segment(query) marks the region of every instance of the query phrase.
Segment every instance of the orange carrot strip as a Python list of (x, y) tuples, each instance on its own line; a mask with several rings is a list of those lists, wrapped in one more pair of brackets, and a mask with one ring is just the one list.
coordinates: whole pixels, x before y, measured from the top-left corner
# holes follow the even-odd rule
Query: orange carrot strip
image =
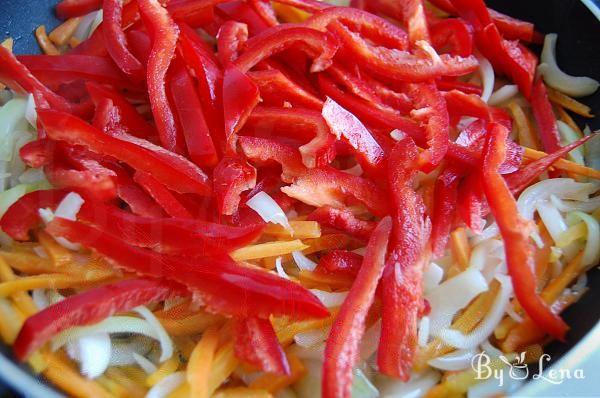
[(35, 35), (39, 45), (43, 52), (48, 55), (59, 55), (60, 53), (58, 50), (50, 40), (47, 35), (45, 25), (40, 25), (35, 31)]

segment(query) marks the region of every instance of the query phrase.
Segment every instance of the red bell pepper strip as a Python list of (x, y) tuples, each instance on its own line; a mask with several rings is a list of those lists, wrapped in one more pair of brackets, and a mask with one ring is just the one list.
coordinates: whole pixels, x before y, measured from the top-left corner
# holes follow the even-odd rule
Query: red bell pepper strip
[(311, 318), (322, 318), (328, 316), (328, 311), (314, 295), (300, 285), (267, 272), (239, 265), (226, 255), (190, 259), (183, 256), (171, 256), (127, 245), (121, 238), (110, 234), (110, 229), (105, 231), (80, 223), (56, 217), (45, 229), (48, 233), (56, 237), (60, 236), (89, 248), (110, 259), (125, 269), (149, 277), (166, 278), (189, 288), (194, 294), (198, 294), (209, 311), (241, 317), (255, 316), (267, 319), (270, 315), (289, 316), (296, 319)]
[(221, 65), (225, 67), (238, 58), (238, 54), (244, 47), (248, 39), (248, 29), (246, 24), (234, 21), (226, 21), (219, 29), (217, 36), (218, 57)]
[(184, 66), (181, 65), (173, 70), (173, 75), (169, 83), (169, 88), (176, 113), (184, 135), (188, 154), (191, 160), (199, 166), (212, 168), (217, 164), (218, 160), (217, 152), (206, 121), (199, 97), (195, 88), (193, 80)]
[(262, 102), (267, 105), (282, 106), (286, 102), (290, 103), (293, 107), (297, 107), (318, 110), (322, 108), (323, 102), (314, 95), (306, 90), (280, 71), (275, 69), (268, 70), (251, 71), (246, 74), (255, 82), (259, 89)]
[(21, 147), (18, 154), (26, 165), (33, 168), (39, 168), (51, 163), (55, 155), (56, 147), (57, 143), (45, 138), (40, 138), (40, 139), (29, 142)]
[(504, 178), (508, 187), (513, 195), (517, 195), (530, 185), (534, 180), (551, 166), (555, 162), (576, 148), (582, 145), (590, 139), (599, 134), (591, 134), (580, 139), (552, 153), (545, 156), (522, 167), (513, 173), (504, 175)]
[(106, 49), (117, 66), (127, 75), (135, 81), (144, 81), (144, 68), (140, 61), (134, 56), (127, 46), (127, 40), (122, 25), (122, 10), (123, 6), (121, 0), (104, 0), (102, 5), (103, 15), (103, 31)]
[(302, 162), (300, 152), (295, 148), (289, 145), (265, 138), (245, 136), (240, 136), (239, 141), (240, 147), (246, 157), (254, 161), (263, 162), (274, 161), (280, 164), (282, 168), (281, 180), (285, 182), (291, 183), (296, 177), (300, 176), (306, 172), (306, 168)]
[(332, 64), (332, 60), (337, 51), (337, 44), (333, 37), (327, 33), (318, 31), (313, 29), (291, 24), (286, 24), (273, 27), (255, 37), (247, 43), (246, 49), (234, 63), (242, 72), (247, 72), (262, 60), (267, 58), (286, 49), (296, 46), (301, 48), (314, 58), (310, 71), (316, 73), (324, 70)]
[(114, 162), (110, 167), (116, 174), (117, 196), (128, 205), (132, 213), (135, 214), (146, 217), (164, 217), (165, 213), (159, 205), (137, 184), (133, 180), (133, 179), (125, 169)]
[(363, 240), (368, 240), (376, 224), (372, 221), (361, 220), (353, 214), (351, 210), (347, 209), (339, 209), (328, 206), (323, 207), (320, 207), (307, 216), (307, 220), (312, 221), (316, 221), (322, 226), (333, 228), (344, 232), (350, 235)]
[(25, 360), (28, 356), (41, 347), (53, 337), (69, 328), (94, 324), (116, 313), (129, 311), (140, 305), (162, 301), (171, 297), (186, 295), (186, 290), (182, 286), (172, 282), (142, 278), (125, 280), (84, 291), (68, 297), (44, 309), (28, 318), (21, 329), (13, 345), (15, 357), (21, 361)]
[(98, 129), (109, 135), (126, 133), (125, 129), (121, 123), (121, 116), (119, 110), (113, 105), (112, 100), (104, 98), (95, 107), (95, 112), (92, 121), (93, 126)]
[(192, 218), (191, 214), (188, 211), (173, 195), (165, 186), (148, 174), (143, 172), (137, 171), (133, 177), (134, 181), (140, 185), (163, 209), (170, 217), (187, 218)]
[(254, 10), (262, 19), (268, 26), (274, 26), (279, 24), (279, 22), (270, 1), (268, 0), (250, 0), (249, 2), (251, 6), (252, 6)]
[(432, 215), (432, 223), (431, 240), (432, 252), (435, 257), (442, 257), (449, 237), (457, 204), (458, 188), (462, 174), (459, 170), (451, 167), (447, 167), (436, 180), (434, 191), (434, 205)]
[(152, 46), (152, 42), (149, 35), (144, 31), (135, 29), (131, 29), (126, 32), (126, 39), (129, 46), (131, 52), (135, 58), (139, 60), (145, 70), (146, 65), (147, 65)]
[(26, 194), (9, 207), (0, 220), (0, 228), (13, 239), (21, 241), (26, 241), (30, 239), (29, 232), (37, 226), (41, 221), (38, 211), (41, 208), (50, 208), (54, 209), (70, 191), (57, 189), (41, 190), (31, 192)]
[(531, 104), (534, 117), (536, 121), (542, 145), (545, 151), (549, 153), (560, 150), (561, 147), (559, 134), (555, 116), (550, 102), (548, 96), (547, 91), (542, 79), (537, 79), (533, 86), (531, 97)]
[(249, 77), (237, 68), (234, 64), (230, 64), (225, 71), (223, 79), (223, 89), (222, 93), (223, 103), (223, 110), (227, 153), (234, 153), (236, 152), (237, 133), (243, 126), (252, 111), (256, 106), (260, 100), (258, 87)]
[(390, 244), (391, 253), (387, 260), (381, 283), (382, 295), (382, 330), (378, 349), (377, 362), (380, 373), (403, 380), (408, 380), (413, 358), (417, 344), (417, 323), (423, 300), (422, 293), (422, 276), (425, 265), (429, 260), (429, 250), (426, 246), (430, 231), (430, 222), (426, 215), (421, 196), (414, 191), (413, 186), (417, 170), (416, 163), (418, 156), (417, 148), (409, 137), (398, 142), (389, 157), (388, 168), (389, 173), (388, 182), (393, 204), (393, 233)]
[(458, 191), (457, 212), (463, 221), (474, 233), (478, 234), (482, 232), (485, 225), (485, 217), (489, 211), (485, 197), (481, 177), (478, 173), (470, 173), (463, 181), (460, 186)]
[(182, 154), (184, 146), (179, 135), (173, 113), (170, 108), (166, 91), (166, 74), (175, 52), (179, 31), (177, 26), (166, 11), (157, 0), (137, 0), (139, 9), (143, 22), (150, 34), (153, 43), (147, 67), (147, 84), (151, 107), (157, 127), (159, 137), (162, 145), (167, 149)]
[(348, 202), (353, 199), (363, 204), (376, 216), (382, 216), (388, 213), (388, 206), (386, 196), (378, 186), (371, 180), (349, 174), (330, 167), (312, 169), (295, 180), (294, 184), (280, 189), (289, 196), (312, 206), (319, 207), (328, 205), (337, 208), (345, 208)]
[(480, 96), (482, 93), (482, 87), (469, 83), (462, 82), (452, 79), (446, 79), (442, 78), (438, 80), (437, 79), (436, 84), (439, 90), (446, 91), (456, 90), (461, 91), (467, 94), (474, 94)]
[(114, 107), (118, 109), (121, 116), (121, 124), (127, 133), (142, 138), (154, 135), (155, 131), (154, 127), (141, 116), (137, 111), (134, 106), (130, 104), (126, 98), (122, 96), (119, 92), (113, 89), (88, 80), (86, 87), (92, 100), (97, 107), (103, 99), (110, 99)]
[(385, 160), (385, 154), (383, 149), (357, 117), (342, 107), (331, 98), (327, 98), (322, 110), (322, 115), (329, 127), (331, 132), (339, 139), (342, 138), (349, 143), (356, 153), (358, 162), (366, 172), (376, 176), (382, 170)]
[(472, 30), (469, 25), (465, 23), (462, 19), (456, 18), (446, 18), (438, 21), (432, 24), (429, 29), (431, 37), (432, 46), (439, 52), (447, 51), (451, 54), (466, 57), (473, 53), (473, 37)]
[(39, 110), (38, 115), (49, 137), (55, 140), (64, 141), (73, 145), (81, 145), (95, 153), (115, 158), (128, 164), (137, 170), (148, 173), (174, 191), (182, 193), (195, 193), (201, 195), (210, 194), (210, 187), (207, 176), (195, 165), (183, 157), (167, 151), (144, 140), (124, 134), (115, 137), (107, 135), (74, 116), (62, 112), (51, 110)]
[(96, 10), (102, 8), (102, 0), (62, 0), (56, 7), (55, 11), (57, 15), (60, 19), (65, 19), (82, 16)]
[(411, 84), (409, 87), (409, 94), (413, 100), (415, 108), (411, 113), (411, 117), (415, 120), (423, 124), (426, 133), (428, 149), (420, 154), (418, 160), (418, 167), (426, 173), (432, 171), (441, 161), (445, 156), (448, 148), (449, 128), (449, 117), (446, 102), (441, 94), (433, 83), (425, 84)]
[(508, 130), (499, 124), (493, 124), (488, 135), (486, 145), (482, 171), (482, 177), (485, 194), (492, 213), (497, 223), (504, 242), (508, 271), (511, 277), (515, 295), (527, 315), (543, 330), (558, 340), (563, 340), (568, 327), (560, 317), (552, 312), (550, 308), (536, 292), (536, 277), (534, 273), (533, 254), (533, 248), (530, 242), (530, 231), (533, 226), (531, 222), (522, 218), (519, 214), (516, 202), (498, 170), (506, 154), (506, 139), (508, 135)]
[(244, 1), (227, 1), (219, 4), (215, 7), (216, 14), (227, 20), (236, 21), (247, 24), (250, 36), (254, 36), (266, 30), (269, 26), (253, 8)]
[[(348, 57), (378, 76), (395, 81), (425, 81), (443, 76), (460, 76), (474, 71), (478, 63), (475, 57), (471, 56), (465, 58), (452, 56), (448, 54), (442, 54), (432, 59), (430, 55), (416, 55), (406, 51), (378, 47), (369, 43), (358, 34), (351, 31), (339, 23), (333, 23), (329, 27), (343, 44), (348, 53)], [(420, 42), (430, 53), (435, 51), (425, 42)]]
[(345, 250), (336, 249), (329, 252), (320, 259), (315, 272), (327, 274), (333, 274), (355, 276), (357, 275), (363, 262), (364, 257), (360, 254)]
[(323, 9), (332, 7), (330, 4), (316, 0), (278, 0), (275, 2), (288, 5), (311, 13)]
[(227, 215), (231, 215), (236, 212), (240, 201), (240, 194), (245, 191), (253, 188), (256, 184), (256, 169), (248, 164), (246, 161), (238, 157), (225, 157), (219, 163), (213, 172), (214, 192), (215, 197), (220, 214)]
[(335, 136), (331, 134), (325, 121), (319, 112), (298, 108), (284, 108), (256, 107), (249, 117), (245, 126), (245, 131), (250, 131), (258, 135), (284, 135), (289, 134), (293, 138), (300, 138), (310, 141), (299, 148), (304, 165), (309, 168), (317, 167), (329, 164), (335, 157)]
[(244, 362), (254, 366), (265, 372), (288, 376), (291, 374), (290, 367), (285, 354), (271, 323), (268, 319), (262, 319), (253, 317), (238, 320), (235, 322), (234, 333), (234, 351), (237, 358)]
[(353, 284), (337, 315), (326, 343), (324, 357), (322, 388), (322, 398), (350, 398), (352, 394), (353, 369), (358, 356), (360, 342), (366, 328), (365, 324), (369, 309), (374, 300), (375, 294), (379, 280), (384, 270), (387, 247), (392, 225), (390, 217), (386, 217), (380, 221), (368, 243), (363, 263)]
[(468, 116), (489, 121), (491, 120), (490, 107), (478, 96), (474, 94), (467, 94), (458, 90), (451, 90), (443, 93), (443, 96), (446, 101), (449, 114), (456, 118), (460, 118), (462, 116)]
[(520, 40), (530, 42), (539, 43), (540, 38), (543, 39), (539, 33), (535, 31), (534, 25), (532, 23), (520, 20), (501, 13), (492, 9), (488, 9), (490, 16), (493, 20), (496, 26), (504, 38), (508, 40)]
[(113, 200), (117, 195), (117, 191), (116, 184), (114, 180), (115, 175), (112, 171), (102, 166), (94, 160), (89, 159), (85, 161), (85, 170), (67, 168), (54, 162), (44, 167), (45, 174), (49, 182), (54, 186), (80, 192), (101, 201)]
[(170, 0), (167, 4), (167, 9), (172, 18), (180, 22), (186, 21), (184, 22), (195, 27), (201, 26), (211, 22), (214, 17), (214, 5), (224, 0), (211, 0), (207, 1), (189, 0)]
[(409, 0), (401, 2), (392, 2), (400, 6), (403, 21), (408, 30), (410, 43), (414, 46), (418, 41), (423, 40), (431, 43), (431, 40), (426, 17), (424, 5), (422, 0)]

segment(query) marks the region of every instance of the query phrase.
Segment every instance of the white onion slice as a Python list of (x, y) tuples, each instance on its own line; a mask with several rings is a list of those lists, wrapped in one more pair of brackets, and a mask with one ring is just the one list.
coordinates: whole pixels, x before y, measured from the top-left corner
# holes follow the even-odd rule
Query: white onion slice
[(294, 336), (294, 340), (296, 344), (302, 347), (312, 347), (323, 342), (327, 340), (328, 336), (329, 336), (330, 328), (326, 328), (322, 329), (318, 329), (310, 331), (299, 333)]
[(444, 329), (439, 333), (439, 337), (447, 344), (456, 348), (463, 349), (473, 349), (485, 341), (493, 332), (495, 328), (504, 316), (506, 306), (509, 302), (512, 292), (512, 285), (509, 277), (502, 275), (497, 275), (496, 278), (500, 283), (500, 290), (497, 295), (492, 306), (484, 318), (474, 330), (470, 334), (466, 335), (459, 331), (454, 329)]
[(186, 371), (180, 371), (171, 374), (162, 379), (149, 390), (145, 398), (166, 398), (171, 393), (185, 383), (186, 379)]
[(44, 289), (35, 289), (33, 290), (32, 291), (32, 299), (38, 310), (41, 310), (49, 306), (50, 304), (49, 300)]
[(447, 280), (431, 291), (426, 296), (431, 306), (431, 311), (429, 315), (430, 321), (430, 334), (435, 335), (445, 328), (449, 326), (455, 314), (462, 309), (473, 299), (481, 293), (488, 290), (488, 286), (483, 276), (479, 270), (473, 269), (468, 269), (453, 277)]
[(290, 279), (288, 275), (286, 273), (282, 265), (282, 258), (280, 257), (278, 257), (275, 262), (276, 270), (278, 275), (282, 278), (290, 280), (288, 279)]
[(518, 323), (522, 323), (523, 321), (523, 317), (516, 312), (513, 305), (509, 302), (505, 310), (506, 314), (516, 322)]
[(568, 227), (559, 211), (552, 205), (547, 201), (544, 200), (537, 203), (535, 207), (538, 213), (548, 232), (555, 243), (559, 240), (560, 236), (566, 231), (567, 231)]
[(344, 172), (353, 175), (357, 176), (361, 176), (363, 173), (363, 171), (360, 165), (358, 163), (352, 167), (348, 169), (342, 170)]
[(90, 26), (90, 30), (88, 36), (89, 37), (93, 34), (97, 27), (102, 23), (103, 19), (103, 10), (101, 9), (96, 12), (95, 17)]
[(147, 354), (152, 348), (153, 342), (149, 339), (145, 337), (136, 335), (126, 339), (114, 338), (112, 340), (112, 345), (111, 356), (109, 366), (123, 366), (135, 364), (137, 363), (134, 357), (134, 354)]
[(78, 213), (80, 209), (84, 202), (83, 198), (78, 194), (74, 192), (70, 192), (70, 193), (66, 195), (57, 207), (53, 216), (75, 221)]
[(505, 369), (500, 375), (500, 380), (495, 377), (491, 377), (477, 384), (475, 384), (469, 387), (467, 393), (467, 398), (495, 397), (506, 396), (512, 396), (512, 393), (518, 389), (527, 377), (524, 371), (514, 366), (511, 370)]
[[(587, 141), (584, 145), (585, 147), (585, 160), (587, 166), (600, 171), (600, 137), (596, 136)], [(590, 135), (592, 132), (590, 128), (586, 125), (583, 131), (586, 136)]]
[(67, 352), (71, 358), (80, 363), (80, 370), (83, 375), (92, 379), (99, 377), (105, 372), (109, 365), (111, 354), (111, 342), (108, 333), (98, 333), (80, 337), (75, 341), (70, 342), (67, 348)]
[(325, 344), (326, 343), (322, 342), (314, 346), (309, 347), (305, 347), (298, 345), (293, 345), (292, 348), (293, 352), (301, 359), (306, 360), (312, 360), (323, 361), (324, 357)]
[[(578, 140), (582, 137), (567, 124), (561, 120), (557, 120), (557, 124), (558, 130), (562, 139), (562, 145), (568, 145)], [(584, 146), (579, 146), (568, 153), (571, 160), (581, 165), (585, 165), (584, 156)]]
[(32, 249), (36, 255), (41, 258), (47, 259), (49, 258), (48, 254), (43, 246), (36, 246)]
[(586, 201), (567, 201), (559, 199), (555, 195), (551, 195), (550, 199), (552, 203), (559, 211), (564, 212), (580, 211), (585, 212), (592, 212), (599, 208), (600, 208), (600, 196), (594, 197)]
[(172, 341), (167, 332), (160, 322), (150, 310), (144, 306), (139, 306), (134, 309), (137, 313), (141, 315), (154, 329), (160, 343), (161, 349), (161, 356), (159, 360), (161, 363), (172, 357), (173, 353), (173, 345)]
[(361, 340), (360, 351), (360, 357), (362, 360), (366, 360), (372, 356), (376, 352), (380, 338), (381, 332), (381, 318), (375, 324), (366, 330)]
[(600, 85), (598, 81), (588, 77), (577, 77), (569, 75), (562, 71), (559, 67), (556, 60), (556, 50), (557, 34), (553, 33), (545, 36), (544, 44), (541, 56), (541, 63), (538, 67), (538, 72), (543, 75), (544, 81), (550, 86), (568, 95), (575, 97), (580, 97), (592, 94), (597, 90)]
[(37, 129), (37, 115), (34, 98), (32, 94), (28, 94), (27, 102), (25, 112), (25, 117), (26, 119), (33, 128)]
[(411, 376), (408, 382), (401, 382), (396, 379), (389, 378), (381, 376), (377, 378), (376, 386), (379, 390), (382, 397), (393, 398), (418, 398), (424, 396), (426, 392), (440, 381), (441, 377), (440, 372), (433, 370), (429, 370), (420, 375), (411, 375)]
[(425, 293), (427, 293), (439, 285), (443, 278), (444, 274), (444, 269), (432, 261), (426, 268), (423, 275), (423, 288)]
[(497, 358), (501, 355), (504, 355), (504, 353), (489, 342), (489, 340), (485, 340), (480, 346), (485, 353), (492, 357)]
[(538, 201), (549, 199), (550, 195), (554, 195), (559, 198), (583, 201), (588, 200), (589, 195), (598, 190), (598, 186), (591, 183), (580, 183), (568, 178), (553, 178), (538, 182), (532, 185), (523, 191), (519, 197), (517, 202), (520, 214), (527, 219), (533, 219), (535, 206)]
[(82, 42), (90, 36), (90, 31), (92, 24), (96, 18), (98, 11), (93, 11), (81, 17), (81, 20), (74, 33), (73, 36)]
[(281, 225), (288, 231), (293, 232), (285, 213), (277, 203), (277, 202), (264, 192), (259, 192), (246, 202), (247, 206), (254, 210), (265, 222), (269, 222)]
[(597, 265), (600, 260), (600, 226), (598, 222), (594, 217), (582, 212), (577, 211), (569, 214), (570, 217), (577, 218), (586, 223), (587, 232), (586, 243), (581, 265), (586, 268), (592, 266)]
[(158, 368), (155, 364), (145, 357), (135, 352), (132, 354), (135, 361), (142, 370), (147, 374), (151, 374), (155, 372)]
[(446, 371), (458, 371), (470, 368), (472, 359), (476, 352), (475, 350), (458, 350), (448, 354), (429, 360), (428, 363), (431, 367)]
[(313, 271), (316, 269), (317, 265), (318, 264), (311, 260), (302, 253), (303, 252), (297, 251), (293, 251), (292, 254), (293, 258), (297, 265), (300, 270)]
[(323, 304), (326, 308), (338, 307), (342, 305), (348, 294), (348, 292), (329, 292), (317, 289), (309, 289)]
[(428, 342), (430, 333), (430, 321), (428, 316), (424, 316), (420, 321), (419, 323), (418, 332), (418, 337), (417, 341), (419, 346), (422, 347), (426, 346)]
[(515, 85), (508, 84), (503, 86), (499, 89), (494, 92), (490, 97), (487, 103), (492, 106), (496, 106), (503, 103), (507, 101), (519, 93), (518, 85)]
[(576, 294), (579, 295), (583, 294), (587, 289), (588, 278), (586, 273), (582, 273), (578, 278), (575, 283), (571, 287), (571, 291)]
[(479, 73), (481, 77), (483, 88), (481, 98), (484, 102), (488, 102), (492, 94), (494, 86), (495, 80), (495, 76), (493, 68), (490, 62), (486, 58), (482, 57), (478, 57), (479, 65)]

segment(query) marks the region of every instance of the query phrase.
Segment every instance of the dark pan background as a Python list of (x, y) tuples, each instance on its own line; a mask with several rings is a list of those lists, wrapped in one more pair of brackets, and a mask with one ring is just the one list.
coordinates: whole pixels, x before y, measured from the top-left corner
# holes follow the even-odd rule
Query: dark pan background
[[(555, 32), (559, 34), (558, 51), (559, 64), (563, 70), (573, 75), (585, 75), (600, 80), (600, 23), (579, 0), (487, 0), (489, 6), (512, 16), (535, 23), (537, 29), (543, 33)], [(39, 24), (45, 24), (49, 32), (59, 22), (54, 16), (52, 8), (57, 0), (0, 0), (0, 41), (9, 36), (15, 38), (15, 52), (20, 54), (37, 53), (39, 49), (32, 33)], [(563, 314), (571, 329), (566, 343), (552, 343), (547, 348), (553, 359), (557, 360), (584, 336), (600, 320), (600, 271), (596, 268), (589, 273), (589, 291), (579, 302)], [(593, 108), (595, 114), (600, 115), (600, 91), (583, 101)], [(1, 380), (5, 377), (0, 373), (0, 397), (19, 397), (18, 393), (10, 391)], [(588, 123), (592, 129), (600, 129), (600, 117), (593, 120), (578, 120), (579, 124)], [(0, 353), (10, 355), (10, 349), (0, 344)], [(19, 391), (26, 394), (27, 386), (20, 385)], [(599, 7), (600, 0), (593, 0)]]

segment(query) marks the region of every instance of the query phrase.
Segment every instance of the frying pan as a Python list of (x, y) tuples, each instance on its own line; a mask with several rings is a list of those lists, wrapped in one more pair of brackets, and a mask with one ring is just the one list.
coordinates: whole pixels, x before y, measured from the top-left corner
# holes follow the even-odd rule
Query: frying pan
[[(506, 14), (535, 23), (537, 30), (545, 33), (556, 32), (559, 36), (557, 52), (560, 67), (571, 75), (590, 76), (600, 81), (600, 0), (487, 0), (488, 5)], [(600, 312), (600, 271), (596, 267), (588, 273), (589, 290), (580, 301), (565, 312), (563, 317), (571, 327), (566, 343), (553, 342), (546, 349), (552, 358), (553, 367), (573, 369), (582, 366), (592, 353), (600, 355)], [(38, 25), (45, 24), (49, 31), (59, 23), (52, 12), (57, 0), (0, 0), (0, 41), (9, 36), (15, 39), (14, 52), (22, 54), (40, 52), (32, 33)], [(5, 397), (19, 396), (52, 398), (62, 396), (42, 381), (33, 376), (25, 366), (15, 363), (11, 356), (10, 348), (0, 344), (0, 396)], [(515, 395), (520, 396), (568, 396), (597, 395), (600, 382), (593, 379), (596, 371), (588, 362), (586, 387), (582, 390), (567, 389), (540, 381), (531, 381)], [(600, 92), (583, 100), (591, 107), (596, 115), (600, 115)], [(580, 125), (589, 124), (592, 129), (600, 129), (600, 117), (592, 120), (576, 120)]]

